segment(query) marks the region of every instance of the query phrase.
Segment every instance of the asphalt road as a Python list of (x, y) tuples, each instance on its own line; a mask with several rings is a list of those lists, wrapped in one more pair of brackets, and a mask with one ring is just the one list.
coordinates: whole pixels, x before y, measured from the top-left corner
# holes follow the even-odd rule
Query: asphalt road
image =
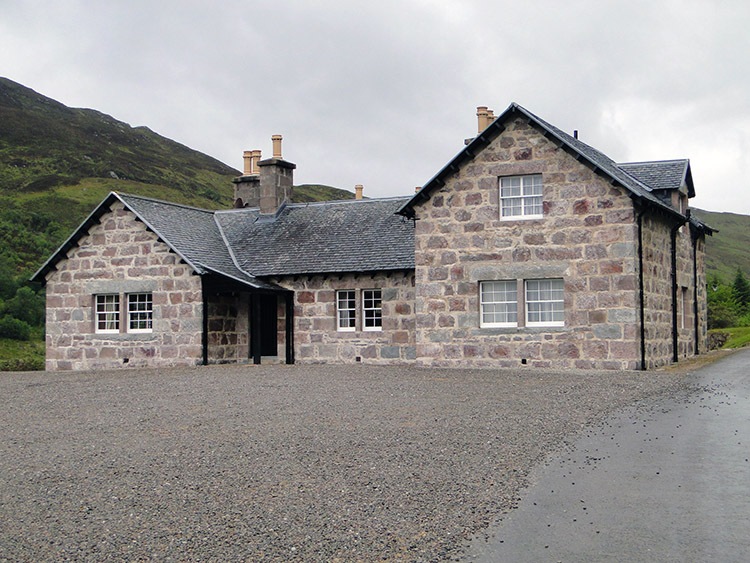
[(662, 398), (621, 411), (575, 442), (574, 446), (531, 472), (531, 487), (521, 495), (520, 506), (473, 540), (462, 560), (468, 562), (602, 562), (606, 561), (653, 562), (750, 562), (750, 349), (733, 354), (694, 373), (695, 391), (666, 399)]

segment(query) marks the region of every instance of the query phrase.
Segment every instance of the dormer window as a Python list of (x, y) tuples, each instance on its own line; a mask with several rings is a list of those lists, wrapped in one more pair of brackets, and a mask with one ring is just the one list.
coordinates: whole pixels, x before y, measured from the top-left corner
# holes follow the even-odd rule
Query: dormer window
[(542, 174), (504, 177), (500, 178), (500, 220), (531, 219), (543, 218), (543, 206), (542, 199), (543, 193)]

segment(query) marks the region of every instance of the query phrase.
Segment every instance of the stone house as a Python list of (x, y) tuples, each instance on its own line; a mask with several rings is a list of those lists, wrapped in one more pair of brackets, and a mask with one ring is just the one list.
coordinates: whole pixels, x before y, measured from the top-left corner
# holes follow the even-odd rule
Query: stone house
[(260, 161), (260, 151), (245, 152), (245, 173), (235, 180), (235, 208), (223, 211), (208, 211), (131, 195), (111, 193), (34, 276), (47, 287), (47, 370), (110, 368), (117, 366), (167, 366), (233, 362), (314, 362), (415, 363), (428, 366), (545, 367), (624, 369), (650, 369), (706, 350), (705, 236), (713, 231), (690, 214), (687, 200), (695, 194), (688, 160), (620, 164), (514, 103), (498, 117), (480, 107), (478, 134), (426, 184), (413, 195), (399, 198), (360, 199), (334, 202), (291, 204), (294, 165), (281, 157), (281, 137), (274, 136), (274, 157)]

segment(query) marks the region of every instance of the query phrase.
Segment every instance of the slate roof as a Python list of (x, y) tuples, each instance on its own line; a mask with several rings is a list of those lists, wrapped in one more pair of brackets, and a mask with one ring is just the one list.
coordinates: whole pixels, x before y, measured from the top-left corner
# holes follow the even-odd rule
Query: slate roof
[(654, 190), (665, 190), (680, 189), (684, 184), (687, 188), (689, 197), (695, 196), (689, 162), (687, 159), (674, 160), (622, 163), (617, 166)]
[(216, 212), (216, 218), (240, 267), (256, 276), (273, 276), (295, 274), (356, 272), (414, 269), (414, 223), (394, 214), (409, 198), (397, 198), (369, 199), (287, 205), (274, 221), (261, 221), (258, 209), (243, 209)]
[(276, 286), (259, 280), (236, 266), (214, 217), (215, 212), (138, 196), (118, 193), (118, 198), (129, 208), (152, 230), (156, 233), (199, 274), (214, 272), (247, 284), (260, 289), (280, 289)]
[(191, 267), (196, 274), (214, 273), (234, 280), (256, 289), (282, 291), (283, 288), (258, 277), (300, 274), (360, 272), (414, 269), (414, 223), (394, 213), (408, 198), (373, 199), (286, 205), (272, 222), (260, 214), (258, 208), (221, 211), (210, 211), (138, 196), (112, 192), (92, 213), (71, 236), (35, 274), (32, 279), (44, 283), (46, 275), (109, 209), (113, 203), (120, 201)]
[(678, 218), (683, 216), (664, 200), (652, 193), (654, 188), (635, 175), (628, 172), (603, 153), (540, 118), (516, 103), (513, 103), (484, 130), (479, 134), (402, 207), (398, 212), (408, 217), (414, 216), (414, 207), (429, 198), (432, 191), (444, 185), (446, 178), (455, 172), (465, 163), (471, 160), (505, 129), (505, 125), (509, 120), (521, 116), (541, 130), (542, 134), (586, 164), (597, 173), (604, 175), (614, 184), (621, 186), (630, 192), (631, 196), (635, 199), (659, 209)]

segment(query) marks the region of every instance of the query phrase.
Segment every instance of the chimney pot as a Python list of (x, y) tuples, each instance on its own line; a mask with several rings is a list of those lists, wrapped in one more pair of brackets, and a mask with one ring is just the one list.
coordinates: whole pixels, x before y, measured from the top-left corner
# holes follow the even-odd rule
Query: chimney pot
[(415, 193), (417, 193), (423, 188), (420, 186), (416, 186), (415, 189)]
[(253, 170), (252, 155), (254, 151), (244, 151), (243, 156), (244, 168), (243, 175), (253, 175)]
[(261, 150), (252, 150), (251, 153), (251, 174), (256, 175), (260, 174), (259, 165), (261, 158)]
[(481, 133), (489, 124), (489, 114), (487, 106), (477, 106), (478, 129), (478, 133)]
[(363, 185), (355, 185), (355, 199), (359, 200), (363, 199)]
[(273, 159), (282, 159), (282, 150), (281, 146), (282, 140), (282, 135), (272, 135), (273, 149)]

